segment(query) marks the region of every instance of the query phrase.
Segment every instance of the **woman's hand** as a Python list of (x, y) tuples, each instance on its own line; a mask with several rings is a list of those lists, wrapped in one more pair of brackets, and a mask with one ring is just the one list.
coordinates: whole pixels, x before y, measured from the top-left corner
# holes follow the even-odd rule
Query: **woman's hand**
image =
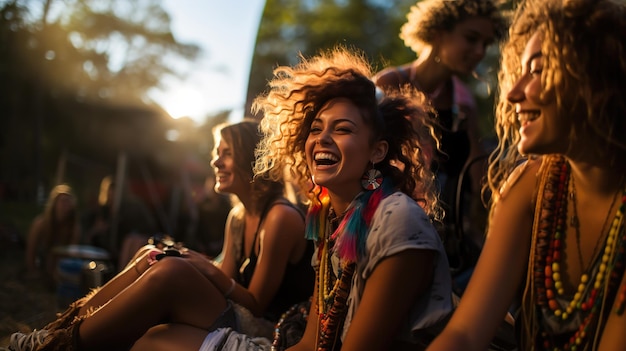
[(211, 281), (215, 283), (215, 277), (219, 274), (223, 275), (220, 269), (216, 266), (213, 263), (207, 256), (198, 252), (191, 250), (186, 250), (182, 252), (182, 256), (186, 259), (199, 271), (206, 277)]

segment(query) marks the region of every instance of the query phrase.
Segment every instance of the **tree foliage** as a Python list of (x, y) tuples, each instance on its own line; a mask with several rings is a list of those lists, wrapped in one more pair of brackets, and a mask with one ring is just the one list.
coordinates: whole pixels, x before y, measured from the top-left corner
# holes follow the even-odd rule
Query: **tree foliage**
[(358, 48), (366, 54), (375, 66), (381, 67), (392, 62), (406, 62), (415, 58), (414, 54), (402, 44), (398, 36), (400, 26), (405, 20), (405, 16), (410, 6), (414, 4), (412, 0), (267, 0), (260, 25), (252, 62), (246, 106), (248, 111), (253, 98), (264, 90), (274, 68), (278, 65), (291, 65), (297, 63), (299, 55), (310, 56), (323, 49), (328, 49), (335, 45), (341, 45)]
[[(338, 44), (360, 49), (368, 56), (376, 70), (392, 65), (398, 65), (415, 60), (415, 53), (405, 46), (399, 36), (400, 28), (405, 22), (410, 8), (417, 0), (267, 0), (258, 33), (249, 82), (246, 107), (248, 111), (254, 98), (265, 90), (267, 82), (272, 76), (272, 70), (278, 65), (291, 65), (297, 63), (299, 54), (309, 56)], [(492, 127), (493, 101), (499, 57), (499, 48), (493, 45), (477, 70), (480, 79), (468, 79), (469, 84), (476, 94), (482, 117), (483, 134), (490, 135)], [(503, 9), (510, 9), (514, 1), (503, 1)]]
[(171, 121), (165, 112), (147, 97), (148, 90), (157, 86), (165, 74), (178, 74), (170, 65), (168, 58), (175, 57), (192, 60), (199, 54), (199, 48), (195, 45), (177, 42), (170, 30), (170, 17), (161, 6), (159, 0), (10, 0), (0, 2), (0, 110), (2, 114), (2, 127), (0, 131), (0, 161), (3, 166), (0, 175), (0, 191), (10, 189), (18, 199), (31, 197), (37, 184), (52, 185), (55, 167), (62, 150), (85, 155), (96, 162), (108, 164), (120, 150), (128, 150), (144, 157), (152, 157), (159, 147), (169, 147), (164, 132), (171, 127)]

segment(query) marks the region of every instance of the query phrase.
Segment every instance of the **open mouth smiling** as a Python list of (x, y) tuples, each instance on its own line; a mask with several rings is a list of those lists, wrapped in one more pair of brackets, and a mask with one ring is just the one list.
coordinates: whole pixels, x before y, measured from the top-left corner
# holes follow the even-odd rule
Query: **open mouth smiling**
[(520, 112), (516, 112), (518, 121), (522, 123), (522, 124), (529, 123), (539, 118), (540, 116), (540, 112), (538, 111), (524, 111)]
[(316, 165), (321, 166), (330, 166), (335, 164), (339, 161), (338, 157), (330, 153), (326, 152), (319, 152), (315, 154), (314, 153), (314, 158)]

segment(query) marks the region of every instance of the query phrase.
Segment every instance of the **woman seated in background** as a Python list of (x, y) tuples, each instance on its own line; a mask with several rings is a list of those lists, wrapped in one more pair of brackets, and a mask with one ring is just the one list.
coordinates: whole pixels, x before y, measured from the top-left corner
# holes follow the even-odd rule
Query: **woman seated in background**
[(51, 191), (45, 205), (44, 212), (34, 219), (27, 236), (25, 261), (27, 277), (33, 277), (43, 272), (46, 279), (51, 279), (50, 283), (52, 284), (56, 275), (56, 262), (54, 249), (59, 247), (78, 244), (80, 240), (80, 231), (77, 210), (77, 201), (70, 186), (63, 184), (54, 187)]
[(283, 194), (284, 185), (261, 177), (253, 178), (254, 152), (260, 137), (258, 122), (247, 120), (239, 123), (220, 127), (216, 133), (216, 147), (212, 163), (215, 169), (217, 191), (232, 194), (239, 203), (231, 211), (225, 233), (223, 262), (219, 268), (204, 256), (192, 251), (183, 252), (181, 257), (165, 255), (157, 250), (151, 250), (141, 253), (117, 276), (97, 291), (76, 302), (58, 319), (41, 330), (27, 334), (15, 333), (11, 338), (10, 350), (88, 350), (141, 349), (153, 338), (165, 333), (173, 333), (177, 336), (159, 344), (159, 349), (172, 350), (192, 345), (195, 340), (178, 331), (184, 326), (209, 332), (221, 327), (229, 327), (253, 336), (265, 337), (268, 345), (273, 331), (273, 327), (280, 314), (293, 304), (308, 299), (313, 281), (313, 271), (309, 264), (312, 248), (304, 238), (304, 217), (298, 208), (286, 200)]

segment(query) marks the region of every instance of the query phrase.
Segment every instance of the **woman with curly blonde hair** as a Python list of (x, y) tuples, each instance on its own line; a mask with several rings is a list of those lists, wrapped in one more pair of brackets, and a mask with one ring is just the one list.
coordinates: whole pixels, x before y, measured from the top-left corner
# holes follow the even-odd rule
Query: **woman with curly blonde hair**
[[(457, 193), (457, 185), (463, 169), (467, 162), (480, 159), (486, 152), (480, 141), (479, 118), (476, 103), (472, 93), (460, 78), (475, 74), (475, 69), (484, 57), (489, 46), (503, 37), (506, 30), (506, 22), (503, 14), (498, 7), (497, 0), (424, 0), (416, 3), (407, 15), (407, 21), (401, 28), (400, 37), (417, 55), (416, 60), (399, 66), (388, 67), (375, 75), (376, 86), (386, 89), (396, 89), (405, 85), (410, 85), (423, 92), (429, 99), (436, 111), (438, 123), (438, 132), (441, 136), (441, 151), (434, 160), (439, 184), (441, 188), (441, 197), (446, 213), (444, 222), (450, 226), (455, 224), (455, 205)], [(482, 162), (473, 162), (469, 175), (469, 188), (467, 192), (472, 196), (472, 208), (477, 209), (482, 205), (480, 199), (481, 181), (484, 175)], [(475, 221), (471, 229), (481, 232), (473, 235), (477, 244), (482, 241), (482, 225)]]
[(459, 306), (446, 328), (429, 350), (483, 350), (502, 317), (514, 301), (520, 305), (517, 323), (520, 350), (623, 350), (626, 343), (626, 274), (626, 233), (624, 225), (624, 212), (626, 208), (626, 122), (626, 66), (625, 62), (626, 5), (623, 1), (601, 0), (527, 0), (518, 7), (508, 42), (504, 47), (500, 80), (501, 92), (496, 123), (500, 144), (490, 160), (489, 186), (493, 194), (488, 236), (478, 264)]
[[(280, 179), (287, 168), (310, 203), (307, 218), (307, 237), (315, 241), (317, 248), (312, 260), (316, 273), (315, 288), (306, 329), (300, 342), (288, 350), (376, 350), (381, 349), (414, 350), (427, 341), (419, 336), (423, 331), (445, 317), (451, 310), (451, 286), (446, 255), (432, 221), (440, 216), (432, 175), (423, 148), (437, 143), (422, 93), (407, 89), (377, 97), (375, 84), (371, 80), (371, 67), (361, 55), (344, 48), (335, 48), (308, 59), (293, 67), (277, 67), (268, 93), (255, 101), (255, 108), (263, 112), (261, 127), (265, 137), (258, 151), (256, 173), (266, 173), (275, 179)], [(412, 127), (411, 121), (420, 126), (419, 133)]]

